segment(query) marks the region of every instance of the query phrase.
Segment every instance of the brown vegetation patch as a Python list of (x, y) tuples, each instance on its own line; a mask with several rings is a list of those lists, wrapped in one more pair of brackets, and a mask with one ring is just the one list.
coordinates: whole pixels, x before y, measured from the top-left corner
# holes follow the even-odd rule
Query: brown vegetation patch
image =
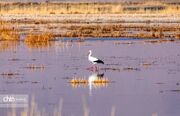
[(128, 71), (137, 71), (141, 69), (130, 67), (125, 67), (127, 68), (123, 68), (123, 70)]
[(172, 42), (177, 41), (174, 39), (160, 39), (156, 40), (146, 40), (145, 42), (154, 44), (159, 43)]
[(180, 34), (176, 34), (176, 38), (179, 39), (180, 39)]
[(44, 64), (37, 65), (33, 64), (27, 64), (27, 66), (23, 67), (34, 71), (38, 69), (39, 70), (43, 71), (45, 68)]
[(119, 68), (101, 68), (101, 70), (108, 71), (108, 70), (113, 71), (119, 71), (120, 73), (121, 69)]
[(70, 26), (68, 29), (70, 30), (66, 32), (68, 33), (64, 33), (66, 34), (62, 36), (69, 37), (120, 37), (121, 35), (121, 25), (103, 25), (97, 24), (99, 25), (90, 25), (74, 26)]
[(60, 34), (56, 34), (56, 36), (63, 37), (79, 37), (84, 39), (90, 37), (111, 37), (116, 38), (120, 37), (139, 38), (175, 38), (179, 38), (179, 35), (177, 34), (172, 34), (179, 29), (180, 29), (180, 27), (178, 26), (172, 27), (174, 26), (149, 26), (145, 24), (146, 25), (124, 25), (120, 23), (114, 24), (105, 24), (101, 23), (103, 24), (92, 24), (78, 25), (74, 25), (72, 24), (71, 26), (63, 27), (66, 31), (65, 32)]
[(39, 3), (31, 2), (10, 2), (0, 3), (1, 10), (0, 11), (1, 14), (9, 13), (22, 14), (49, 14), (53, 15), (58, 14), (105, 14), (109, 13), (113, 14), (120, 13), (162, 13), (160, 14), (169, 13), (176, 13), (176, 15), (179, 11), (179, 7), (178, 3), (174, 2), (174, 4), (171, 4), (171, 2), (167, 3), (167, 2), (150, 1), (140, 2), (107, 2), (59, 2), (53, 2), (47, 1), (49, 2), (37, 2)]
[(8, 59), (8, 61), (20, 61), (20, 59), (16, 58), (12, 58)]
[[(88, 86), (89, 83), (87, 79), (78, 78), (74, 78), (70, 80), (71, 86), (74, 88), (80, 87), (84, 87)], [(92, 82), (93, 85), (92, 86), (96, 88), (98, 88), (106, 86), (111, 82), (107, 79), (105, 78), (99, 78), (101, 79), (97, 79)]]
[(11, 29), (0, 29), (0, 40), (13, 41), (18, 41), (20, 39), (20, 35), (19, 35), (17, 30)]
[(32, 43), (32, 44), (44, 42), (48, 42), (54, 39), (52, 38), (54, 37), (52, 33), (47, 33), (37, 34), (33, 34), (31, 33), (26, 37), (25, 42), (26, 43)]
[(2, 76), (6, 78), (11, 78), (15, 76), (19, 75), (21, 74), (17, 73), (9, 71), (10, 72), (5, 72), (1, 73)]
[(18, 41), (20, 39), (20, 35), (18, 30), (13, 27), (12, 28), (10, 23), (9, 25), (9, 23), (4, 21), (0, 21), (0, 40), (1, 40), (5, 41), (3, 40), (8, 41)]
[(79, 79), (73, 78), (75, 79), (70, 80), (70, 83), (74, 83), (83, 84), (88, 84), (88, 80), (84, 79)]

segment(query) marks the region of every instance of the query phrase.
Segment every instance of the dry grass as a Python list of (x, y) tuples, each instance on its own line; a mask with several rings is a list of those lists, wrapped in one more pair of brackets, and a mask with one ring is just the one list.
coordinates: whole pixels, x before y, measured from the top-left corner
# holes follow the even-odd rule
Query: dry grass
[[(70, 83), (83, 84), (88, 84), (88, 80), (79, 78), (75, 79), (77, 78), (75, 78), (71, 80)], [(92, 82), (94, 83), (110, 83), (110, 81), (109, 80), (104, 78), (105, 79), (97, 79)]]
[(44, 71), (46, 67), (45, 68), (44, 64), (28, 64), (23, 68), (29, 69), (33, 71), (38, 71), (36, 70), (40, 71)]
[(52, 38), (54, 37), (52, 33), (47, 33), (37, 34), (33, 34), (31, 33), (26, 37), (25, 42), (26, 43), (34, 44), (39, 43), (48, 42), (54, 39)]
[(143, 42), (147, 43), (156, 44), (168, 42), (175, 42), (177, 40), (175, 39), (158, 39), (156, 40), (148, 40)]
[[(89, 85), (89, 81), (87, 79), (79, 78), (74, 78), (70, 80), (70, 83), (73, 88), (82, 87), (87, 87)], [(93, 87), (96, 88), (100, 88), (108, 86), (108, 84), (111, 82), (106, 78), (99, 78), (101, 79), (97, 79), (92, 82)]]
[[(18, 115), (18, 112), (19, 110), (18, 110), (14, 107), (8, 111), (7, 116), (57, 116), (62, 116), (63, 107), (64, 99), (61, 98), (59, 101), (58, 106), (57, 106), (53, 109), (54, 110), (49, 112), (44, 109), (43, 110), (39, 108), (39, 107), (36, 101), (35, 100), (34, 95), (30, 101), (30, 104), (28, 106), (30, 107), (24, 107), (26, 108), (22, 109), (22, 111), (20, 110), (20, 114)], [(87, 101), (83, 95), (82, 98), (83, 112), (82, 116), (89, 116), (90, 114), (90, 109), (88, 104)], [(115, 116), (116, 111), (116, 107), (114, 106), (113, 105), (111, 111), (110, 116)], [(54, 113), (50, 115), (50, 112)]]
[(21, 75), (19, 73), (8, 71), (10, 72), (5, 72), (1, 73), (2, 77), (10, 79), (18, 75)]
[(38, 34), (34, 34), (30, 33), (26, 38), (24, 42), (26, 44), (29, 49), (36, 49), (40, 50), (48, 48), (52, 45), (50, 41), (52, 41), (54, 37), (52, 33), (46, 33)]
[(180, 34), (176, 34), (176, 38), (179, 39), (180, 39)]
[(24, 68), (35, 69), (44, 69), (45, 68), (44, 64), (37, 65), (33, 64), (26, 64), (28, 65)]
[(13, 25), (9, 23), (4, 21), (0, 21), (0, 40), (3, 41), (19, 41), (20, 39), (20, 35), (18, 30), (13, 27), (10, 26)]
[(19, 35), (17, 30), (11, 29), (0, 29), (0, 40), (7, 41), (19, 41), (20, 37), (20, 35)]
[(120, 31), (122, 30), (121, 25), (113, 25), (115, 24), (109, 25), (103, 25), (97, 24), (99, 25), (89, 25), (75, 26), (71, 26), (68, 28), (69, 30), (68, 32), (61, 36), (70, 37), (121, 37), (121, 33)]
[[(2, 14), (10, 13), (13, 14), (48, 14), (52, 15), (59, 14), (86, 14), (103, 13), (109, 13), (113, 11), (115, 13), (116, 13), (120, 12), (121, 6), (121, 4), (111, 3), (107, 4), (99, 3), (52, 3), (48, 2), (50, 3), (17, 3), (11, 4), (11, 3), (4, 5), (5, 4), (0, 4), (2, 8), (0, 12)], [(116, 8), (113, 8), (114, 7)], [(24, 9), (25, 8), (27, 9)]]
[[(180, 10), (179, 6), (165, 3), (148, 3), (148, 1), (144, 3), (135, 4), (131, 3), (132, 4), (127, 3), (123, 4), (124, 3), (91, 3), (93, 2), (87, 3), (50, 3), (52, 2), (44, 3), (7, 3), (5, 4), (1, 3), (0, 5), (1, 8), (0, 13), (3, 14), (9, 13), (10, 14), (48, 14), (52, 15), (61, 14), (100, 14), (115, 13), (113, 14), (120, 13), (163, 13), (161, 14), (168, 13), (176, 13), (178, 14)], [(152, 10), (148, 10), (148, 11), (143, 8), (147, 6), (148, 5), (156, 7), (156, 9)], [(138, 10), (132, 10), (134, 9), (127, 10), (129, 9), (128, 6), (138, 8)], [(157, 7), (158, 5), (166, 8), (163, 9), (159, 9), (158, 11)]]
[(114, 37), (114, 38), (118, 37), (122, 37), (139, 38), (179, 38), (179, 35), (177, 34), (172, 34), (176, 32), (174, 31), (180, 32), (176, 30), (180, 29), (180, 27), (178, 26), (162, 26), (164, 25), (158, 26), (151, 26), (144, 24), (146, 25), (126, 25), (120, 24), (116, 23), (118, 24), (99, 24), (95, 25), (91, 24), (81, 25), (73, 25), (66, 28), (68, 31), (65, 33), (63, 33), (59, 36), (62, 37), (79, 37), (83, 39), (85, 39), (85, 37)]

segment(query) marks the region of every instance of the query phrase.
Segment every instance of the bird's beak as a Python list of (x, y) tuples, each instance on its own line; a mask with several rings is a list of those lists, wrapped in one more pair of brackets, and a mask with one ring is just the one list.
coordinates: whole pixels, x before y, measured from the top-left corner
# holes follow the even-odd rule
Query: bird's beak
[(87, 54), (88, 57), (89, 53), (89, 51)]

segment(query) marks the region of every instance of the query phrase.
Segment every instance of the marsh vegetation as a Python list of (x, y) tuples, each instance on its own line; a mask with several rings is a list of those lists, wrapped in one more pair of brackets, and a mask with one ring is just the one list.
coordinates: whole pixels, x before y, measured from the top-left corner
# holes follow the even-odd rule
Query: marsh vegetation
[[(30, 97), (28, 107), (24, 108), (0, 109), (1, 115), (6, 116), (79, 116), (117, 116), (121, 115), (126, 116), (179, 116), (180, 100), (179, 92), (180, 58), (179, 47), (180, 41), (180, 12), (179, 3), (152, 2), (134, 3), (54, 3), (50, 2), (38, 3), (23, 3), (19, 2), (15, 3), (11, 2), (5, 3), (0, 2), (0, 60), (0, 90), (1, 94), (13, 93), (14, 94), (26, 94)], [(95, 55), (102, 59), (106, 63), (99, 66), (98, 71), (89, 70), (91, 66), (87, 59), (87, 51), (91, 49)]]

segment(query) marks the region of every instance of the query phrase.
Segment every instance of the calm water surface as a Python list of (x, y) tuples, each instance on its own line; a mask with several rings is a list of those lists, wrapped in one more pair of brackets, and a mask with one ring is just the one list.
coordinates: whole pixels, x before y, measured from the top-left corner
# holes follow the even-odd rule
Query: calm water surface
[[(22, 42), (18, 43), (10, 42), (0, 42), (0, 91), (1, 94), (25, 94), (29, 95), (29, 104), (31, 104), (31, 99), (34, 96), (39, 112), (45, 110), (46, 114), (52, 116), (54, 109), (59, 107), (59, 101), (63, 100), (62, 111), (62, 116), (84, 116), (83, 99), (90, 111), (89, 116), (110, 116), (112, 112), (112, 108), (115, 112), (116, 116), (180, 116), (180, 45), (179, 41), (172, 42), (154, 43), (147, 42), (144, 40), (122, 40), (118, 41), (112, 40), (114, 41), (97, 41), (75, 42), (64, 42), (58, 41), (41, 45), (27, 45)], [(73, 85), (69, 83), (72, 78), (80, 78), (87, 79), (97, 74), (104, 74), (104, 78), (108, 79), (110, 83), (105, 85), (101, 84), (92, 86), (86, 85)], [(105, 65), (99, 65), (99, 71), (95, 72), (87, 69), (92, 66), (87, 59), (88, 50), (93, 50), (93, 55), (101, 59), (105, 62)], [(12, 110), (8, 108), (0, 108), (1, 115), (5, 115)], [(24, 110), (20, 108), (17, 108), (17, 113), (18, 113)], [(7, 73), (14, 73), (14, 75), (4, 75)]]

